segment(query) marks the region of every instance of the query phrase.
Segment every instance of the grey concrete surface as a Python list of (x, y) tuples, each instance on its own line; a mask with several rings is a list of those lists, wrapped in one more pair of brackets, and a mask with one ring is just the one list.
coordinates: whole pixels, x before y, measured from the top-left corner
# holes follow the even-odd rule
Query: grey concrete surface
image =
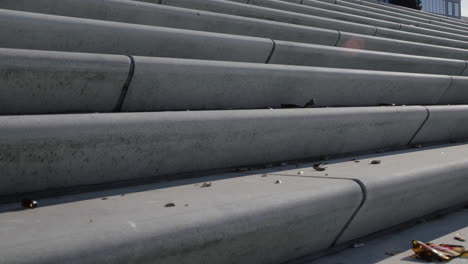
[[(325, 161), (326, 171), (317, 171), (308, 163), (289, 171), (281, 171), (273, 174), (282, 175), (328, 178), (339, 178), (360, 180), (366, 190), (366, 200), (342, 235), (337, 242), (341, 243), (371, 234), (381, 230), (449, 207), (468, 202), (466, 183), (468, 179), (468, 144), (455, 144), (450, 146), (424, 148), (354, 157), (358, 162), (347, 158), (336, 160)], [(381, 164), (371, 164), (371, 160), (379, 160)]]
[(415, 42), (462, 48), (468, 48), (468, 43), (466, 37), (455, 35), (466, 41), (447, 39), (446, 37), (447, 33), (430, 30), (423, 31), (425, 33), (435, 34), (439, 37), (420, 34), (413, 32), (405, 32), (398, 30), (392, 30), (380, 27), (376, 27), (375, 23), (368, 26), (359, 24), (364, 22), (371, 23), (367, 18), (363, 18), (360, 23), (356, 23), (348, 22), (335, 19), (326, 18), (327, 11), (320, 12), (321, 16), (304, 15), (300, 13), (291, 12), (269, 8), (244, 4), (233, 2), (217, 0), (164, 0), (162, 4), (198, 9), (207, 10), (215, 12), (226, 13), (237, 15), (284, 22), (341, 31), (341, 32), (356, 33), (374, 36), (379, 33), (382, 37), (385, 33), (391, 35), (390, 38), (402, 40), (415, 41)]
[(421, 34), (413, 32), (404, 32), (402, 31), (383, 28), (377, 28), (376, 33), (373, 35), (377, 37), (382, 37), (390, 39), (395, 39), (416, 42), (449, 47), (462, 48), (466, 49), (468, 46), (468, 41), (463, 41), (452, 39), (448, 39), (445, 37), (438, 37)]
[[(468, 249), (468, 243), (455, 240), (453, 238), (457, 233), (466, 238), (468, 235), (468, 209), (466, 209), (438, 219), (423, 223), (417, 225), (404, 230), (389, 234), (383, 237), (364, 241), (364, 246), (359, 248), (352, 248), (344, 250), (338, 253), (311, 261), (297, 262), (304, 264), (334, 264), (338, 263), (345, 264), (353, 264), (357, 263), (366, 264), (400, 264), (407, 263), (411, 264), (424, 263), (428, 263), (427, 261), (410, 258), (414, 253), (411, 249), (411, 241), (415, 239), (426, 242), (431, 242), (439, 244), (452, 244), (461, 245)], [(456, 258), (447, 263), (454, 264), (467, 264), (467, 258)]]
[[(56, 16), (8, 10), (0, 10), (0, 22), (9, 25), (0, 29), (0, 33), (14, 37), (0, 39), (0, 46), (12, 48), (41, 49), (63, 51), (123, 54), (149, 56), (171, 57), (256, 62), (266, 62), (272, 48), (271, 40), (251, 37), (220, 34), (196, 31), (112, 22)], [(412, 42), (408, 42), (349, 33), (333, 31), (280, 23), (270, 21), (277, 31), (282, 32), (281, 25), (298, 28), (299, 35), (307, 37), (309, 43), (315, 43), (329, 45), (334, 45), (340, 35), (337, 46), (350, 47), (426, 56), (462, 59), (468, 57), (468, 50)], [(356, 45), (348, 41), (357, 42), (364, 41), (366, 45)], [(308, 35), (302, 35), (305, 31)]]
[(4, 48), (13, 48), (96, 53), (188, 58), (256, 62), (264, 63), (270, 54), (273, 44), (271, 40), (267, 39), (178, 29), (101, 21), (40, 14), (7, 10), (0, 10), (0, 24), (5, 25), (0, 28), (0, 34), (9, 38), (0, 38), (0, 46)]
[(15, 116), (0, 116), (0, 195), (5, 195), (59, 188), (152, 177), (156, 179), (170, 179), (169, 175), (223, 168), (261, 164), (361, 151), (405, 146), (428, 115), (424, 107), (373, 107), (272, 110), (245, 110), (223, 111), (95, 114)]
[(360, 69), (384, 71), (405, 72), (454, 75), (467, 75), (466, 68), (466, 62), (462, 60), (447, 59), (431, 57), (408, 55), (398, 53), (380, 52), (370, 50), (323, 46), (311, 44), (280, 41), (275, 41), (275, 49), (269, 61), (270, 64), (281, 64), (341, 68)]
[(385, 38), (351, 33), (341, 32), (339, 40), (335, 46), (342, 47), (378, 51), (424, 56), (457, 59), (462, 60), (468, 58), (468, 51), (465, 49), (442, 46), (406, 41)]
[[(382, 104), (413, 105), (436, 104), (452, 82), (449, 76), (370, 71), (328, 68), (242, 63), (164, 58), (135, 57), (135, 72), (122, 108), (123, 111), (149, 111), (196, 110), (265, 108), (281, 108), (281, 104), (292, 104), (303, 106), (314, 97), (316, 106), (374, 106)], [(458, 90), (466, 91), (467, 77), (459, 78), (465, 81), (452, 85), (458, 100), (468, 103), (468, 96), (459, 96)]]
[[(348, 180), (318, 179), (298, 177), (297, 178), (258, 174), (252, 174), (231, 178), (227, 175), (201, 178), (196, 180), (118, 189), (108, 191), (39, 200), (40, 206), (33, 210), (17, 210), (18, 204), (0, 205), (0, 237), (0, 262), (5, 264), (100, 263), (156, 263), (173, 264), (238, 263), (278, 263), (326, 248), (335, 238), (362, 201), (362, 192), (357, 184)], [(210, 187), (201, 187), (203, 182), (212, 182)], [(169, 203), (174, 203), (175, 207), (164, 207)], [(281, 180), (281, 184), (274, 183)]]
[(67, 112), (112, 112), (117, 105), (130, 70), (130, 59), (126, 56), (94, 54), (82, 54), (59, 52), (10, 49), (0, 49), (0, 114), (28, 114)]
[[(338, 38), (338, 33), (334, 31), (323, 30), (297, 25), (244, 17), (228, 15), (163, 5), (157, 5), (134, 1), (118, 0), (103, 0), (99, 1), (89, 0), (38, 0), (29, 5), (29, 0), (8, 1), (0, 3), (0, 8), (17, 9), (24, 11), (91, 19), (156, 26), (194, 30), (239, 35), (262, 37), (300, 42), (310, 42), (318, 44), (334, 45)], [(322, 24), (315, 24), (315, 20), (305, 24), (315, 25), (321, 27)]]
[(308, 0), (307, 5), (300, 4), (300, 1), (292, 1), (295, 3), (291, 3), (275, 0), (251, 0), (248, 4), (261, 6), (294, 12), (317, 16), (324, 17), (357, 23), (398, 30), (406, 31), (451, 39), (467, 41), (468, 28), (463, 30), (434, 24), (420, 22), (412, 20), (388, 16), (369, 12), (352, 8), (322, 2), (313, 0)]
[[(433, 141), (434, 142), (448, 140), (456, 140), (468, 138), (468, 106), (464, 105), (457, 106), (431, 106), (427, 107), (429, 111), (429, 117), (425, 124), (415, 138), (414, 137), (413, 143), (417, 144), (423, 142)], [(466, 91), (466, 85), (464, 87)]]
[(444, 25), (451, 27), (459, 27), (466, 30), (468, 23), (462, 20), (440, 15), (412, 9), (396, 5), (386, 3), (382, 2), (377, 3), (373, 3), (369, 1), (342, 0), (336, 0), (339, 1), (356, 2), (370, 7), (374, 7), (381, 10), (385, 10), (393, 13), (402, 14), (413, 17), (417, 18), (426, 19), (430, 21), (430, 23)]

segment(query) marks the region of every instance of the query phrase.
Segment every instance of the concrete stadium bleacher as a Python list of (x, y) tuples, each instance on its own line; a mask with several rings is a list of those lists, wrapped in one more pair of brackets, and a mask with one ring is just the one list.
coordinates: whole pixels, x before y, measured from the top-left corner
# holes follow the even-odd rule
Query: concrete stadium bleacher
[[(378, 2), (342, 0), (5, 0), (0, 4), (0, 75), (0, 238), (0, 259), (3, 263), (282, 263), (352, 243), (357, 239), (444, 209), (467, 203), (468, 101), (468, 23), (453, 19)], [(19, 201), (27, 197), (39, 200), (40, 206), (33, 210), (21, 210)]]

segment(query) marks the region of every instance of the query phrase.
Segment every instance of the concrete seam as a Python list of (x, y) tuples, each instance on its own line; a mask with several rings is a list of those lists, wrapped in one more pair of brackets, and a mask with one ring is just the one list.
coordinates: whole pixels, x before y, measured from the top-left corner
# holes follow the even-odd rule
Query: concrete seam
[(339, 239), (350, 225), (360, 210), (364, 205), (367, 200), (367, 196), (368, 192), (366, 187), (365, 184), (358, 179), (353, 178), (349, 178), (318, 176), (301, 176), (287, 175), (279, 173), (280, 174), (270, 173), (273, 175), (283, 176), (302, 177), (313, 178), (330, 179), (349, 180), (354, 182), (358, 184), (361, 190), (362, 194), (362, 199), (360, 203), (338, 234), (336, 238), (333, 241), (329, 248), (333, 248), (337, 243)]
[(440, 104), (439, 103), (445, 95), (449, 90), (452, 85), (453, 81), (453, 77), (452, 76), (448, 76), (450, 77), (450, 81), (449, 84), (445, 90), (439, 98), (436, 104)]
[(130, 66), (128, 75), (126, 80), (122, 88), (121, 93), (116, 106), (114, 109), (114, 112), (121, 112), (124, 101), (128, 91), (130, 85), (134, 75), (135, 68), (135, 64), (134, 60), (132, 56), (128, 55), (128, 57), (130, 61)]
[(426, 117), (414, 134), (409, 141), (407, 145), (411, 145), (412, 142), (423, 127), (429, 118), (430, 116), (430, 112), (428, 108), (424, 106), (423, 106), (426, 110), (427, 114)]
[(337, 31), (338, 33), (338, 37), (335, 44), (333, 45), (336, 46), (337, 46), (341, 38), (341, 31)]
[(460, 76), (464, 73), (468, 66), (468, 62), (466, 59), (465, 62), (465, 66), (462, 70), (458, 76)]
[(269, 55), (266, 60), (265, 64), (269, 64), (270, 61), (274, 53), (276, 47), (276, 43), (275, 40), (271, 39), (270, 39), (272, 42), (272, 48)]
[(378, 29), (378, 27), (375, 27), (375, 30), (372, 36), (376, 36)]

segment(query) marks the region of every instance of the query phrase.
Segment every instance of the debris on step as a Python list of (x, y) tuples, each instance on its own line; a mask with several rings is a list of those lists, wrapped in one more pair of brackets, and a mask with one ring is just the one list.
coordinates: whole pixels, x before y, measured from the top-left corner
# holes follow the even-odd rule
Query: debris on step
[(276, 182), (275, 180), (275, 184), (281, 184), (283, 182), (281, 180), (277, 180)]
[(202, 188), (211, 187), (212, 185), (212, 183), (210, 182), (206, 182), (202, 184), (201, 187)]
[(305, 173), (303, 171), (299, 171), (297, 174), (301, 175)]
[(22, 199), (21, 204), (22, 207), (25, 208), (29, 209), (33, 209), (38, 207), (38, 202), (35, 200), (30, 199), (28, 198), (24, 198), (26, 199)]
[(461, 237), (460, 233), (457, 233), (455, 237), (454, 238), (454, 239), (459, 241), (463, 242), (467, 241), (462, 237)]
[(379, 160), (371, 160), (370, 164), (377, 165), (377, 164), (381, 164), (381, 161)]
[(310, 98), (312, 99), (308, 101), (303, 107), (304, 108), (311, 108), (316, 107), (316, 103), (315, 98)]
[(464, 256), (468, 256), (468, 253), (463, 246), (458, 245), (442, 244), (426, 243), (416, 240), (412, 240), (412, 249), (414, 253), (413, 257), (426, 260), (427, 261), (435, 261), (433, 260), (442, 261), (447, 261), (455, 258)]
[(163, 207), (175, 207), (175, 204), (173, 203), (168, 203)]
[(313, 165), (313, 168), (318, 171), (325, 171), (326, 167), (321, 166), (324, 164), (321, 163), (317, 163)]

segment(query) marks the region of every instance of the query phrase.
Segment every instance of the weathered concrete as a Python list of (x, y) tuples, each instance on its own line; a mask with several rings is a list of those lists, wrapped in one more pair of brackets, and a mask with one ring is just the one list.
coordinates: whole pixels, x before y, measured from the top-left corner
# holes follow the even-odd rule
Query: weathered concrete
[[(0, 262), (24, 264), (81, 263), (149, 263), (180, 264), (229, 263), (278, 263), (323, 249), (330, 245), (362, 201), (362, 193), (358, 184), (348, 180), (315, 179), (299, 177), (295, 178), (260, 174), (247, 175), (223, 175), (167, 184), (151, 185), (49, 199), (40, 200), (40, 208), (33, 210), (0, 213), (0, 236), (7, 239), (0, 240)], [(211, 182), (212, 186), (204, 188), (200, 186), (202, 182)], [(7, 210), (13, 205), (4, 205), (0, 210)], [(168, 203), (174, 203), (175, 207), (164, 207)], [(281, 184), (274, 183), (281, 180)]]
[(460, 59), (463, 60), (468, 58), (468, 51), (465, 49), (449, 47), (420, 43), (391, 39), (380, 37), (376, 37), (359, 34), (341, 32), (339, 41), (337, 42), (336, 46), (350, 48), (371, 50), (414, 55), (436, 57), (456, 59)]
[[(461, 245), (468, 249), (468, 241), (463, 242), (452, 239), (457, 233), (466, 238), (468, 234), (468, 228), (465, 223), (468, 223), (468, 208), (427, 222), (422, 222), (417, 225), (401, 231), (395, 232), (370, 240), (364, 240), (365, 246), (358, 248), (354, 248), (346, 249), (340, 252), (311, 261), (307, 260), (289, 263), (287, 264), (334, 264), (338, 263), (347, 264), (353, 264), (357, 263), (364, 264), (397, 264), (420, 263), (429, 263), (427, 261), (415, 259), (411, 257), (414, 253), (411, 249), (412, 248), (411, 241), (415, 239), (426, 242), (431, 242), (439, 244), (454, 244)], [(452, 264), (466, 264), (466, 258), (455, 258), (448, 263)]]
[(157, 179), (168, 179), (167, 175), (254, 164), (261, 164), (328, 155), (402, 146), (406, 145), (426, 117), (425, 107), (381, 107), (272, 110), (246, 110), (222, 111), (99, 114), (8, 116), (0, 117), (0, 196), (10, 194), (149, 177)]
[(413, 32), (405, 32), (397, 30), (388, 29), (382, 28), (377, 28), (377, 32), (373, 35), (377, 37), (382, 37), (390, 39), (395, 39), (416, 42), (418, 42), (435, 45), (459, 48), (464, 48), (464, 49), (468, 48), (468, 41), (463, 41), (452, 39), (448, 39), (444, 37), (438, 37), (415, 33)]
[[(312, 28), (297, 25), (223, 14), (161, 5), (157, 5), (134, 1), (118, 0), (103, 0), (99, 1), (89, 0), (39, 0), (29, 4), (29, 0), (2, 2), (0, 7), (5, 6), (9, 8), (32, 12), (37, 12), (49, 14), (82, 18), (104, 20), (127, 23), (166, 27), (249, 36), (264, 37), (275, 39), (330, 45), (334, 45), (338, 38), (338, 32)], [(315, 25), (312, 20), (309, 24)]]
[[(364, 106), (386, 104), (412, 105), (417, 104), (435, 104), (446, 91), (451, 81), (449, 76), (354, 70), (344, 69), (239, 63), (142, 57), (135, 57), (135, 73), (123, 105), (123, 111), (148, 111), (226, 109), (280, 107), (284, 104), (304, 105), (314, 97), (317, 106)], [(461, 96), (457, 99), (468, 103), (468, 96)], [(466, 87), (461, 84), (462, 90)]]
[(168, 28), (121, 23), (47, 15), (7, 10), (0, 10), (0, 24), (5, 25), (0, 28), (0, 35), (9, 37), (0, 39), (0, 46), (6, 48), (15, 48), (96, 53), (188, 58), (256, 62), (265, 63), (270, 53), (273, 45), (270, 39), (256, 38)]
[[(429, 112), (429, 117), (425, 124), (412, 142), (412, 143), (416, 144), (424, 142), (435, 142), (464, 139), (464, 138), (468, 138), (468, 106), (464, 105), (458, 106), (431, 106), (427, 107)], [(463, 88), (466, 90), (466, 83)], [(465, 95), (468, 92), (464, 91)]]
[[(466, 194), (466, 182), (468, 178), (468, 144), (463, 144), (417, 149), (356, 157), (352, 157), (360, 162), (348, 159), (326, 161), (326, 171), (317, 171), (310, 164), (302, 165), (295, 169), (287, 171), (279, 171), (273, 174), (284, 176), (288, 175), (292, 177), (299, 175), (306, 177), (353, 179), (361, 182), (365, 189), (366, 197), (365, 202), (337, 242), (341, 243), (358, 238), (439, 210), (454, 206), (468, 201)], [(381, 164), (371, 164), (371, 160), (380, 160)]]
[(459, 75), (467, 75), (466, 68), (466, 62), (462, 60), (447, 59), (441, 58), (417, 56), (394, 53), (381, 52), (359, 49), (353, 49), (337, 47), (322, 46), (311, 44), (280, 41), (275, 41), (275, 49), (269, 61), (270, 64), (281, 64), (311, 66), (339, 68), (362, 69), (383, 71), (408, 72), (434, 74)]
[[(446, 33), (429, 30), (423, 31), (427, 34), (428, 32), (437, 36), (431, 36), (400, 31), (401, 30), (387, 30), (374, 24), (368, 26), (361, 24), (369, 19), (364, 17), (360, 23), (347, 22), (335, 19), (326, 18), (327, 14), (324, 10), (321, 16), (316, 16), (306, 15), (299, 13), (285, 11), (276, 9), (238, 3), (234, 2), (217, 0), (166, 0), (161, 3), (163, 4), (189, 8), (206, 10), (214, 12), (224, 13), (257, 18), (284, 22), (328, 29), (351, 33), (356, 33), (368, 35), (385, 34), (391, 32), (391, 39), (408, 40), (422, 43), (433, 44), (452, 47), (463, 48), (468, 48), (467, 38), (462, 39), (466, 41), (447, 39), (445, 37)], [(401, 28), (396, 26), (394, 28)]]
[(468, 29), (463, 30), (426, 23), (396, 17), (392, 17), (361, 10), (313, 0), (308, 0), (306, 5), (299, 4), (301, 1), (292, 1), (295, 3), (289, 3), (284, 1), (272, 0), (252, 0), (247, 3), (254, 5), (294, 12), (346, 21), (374, 26), (423, 34), (440, 37), (468, 41)]
[(130, 70), (130, 59), (126, 56), (91, 54), (81, 54), (58, 52), (6, 49), (0, 49), (0, 114), (30, 114), (68, 112), (111, 112), (118, 105), (120, 96)]

